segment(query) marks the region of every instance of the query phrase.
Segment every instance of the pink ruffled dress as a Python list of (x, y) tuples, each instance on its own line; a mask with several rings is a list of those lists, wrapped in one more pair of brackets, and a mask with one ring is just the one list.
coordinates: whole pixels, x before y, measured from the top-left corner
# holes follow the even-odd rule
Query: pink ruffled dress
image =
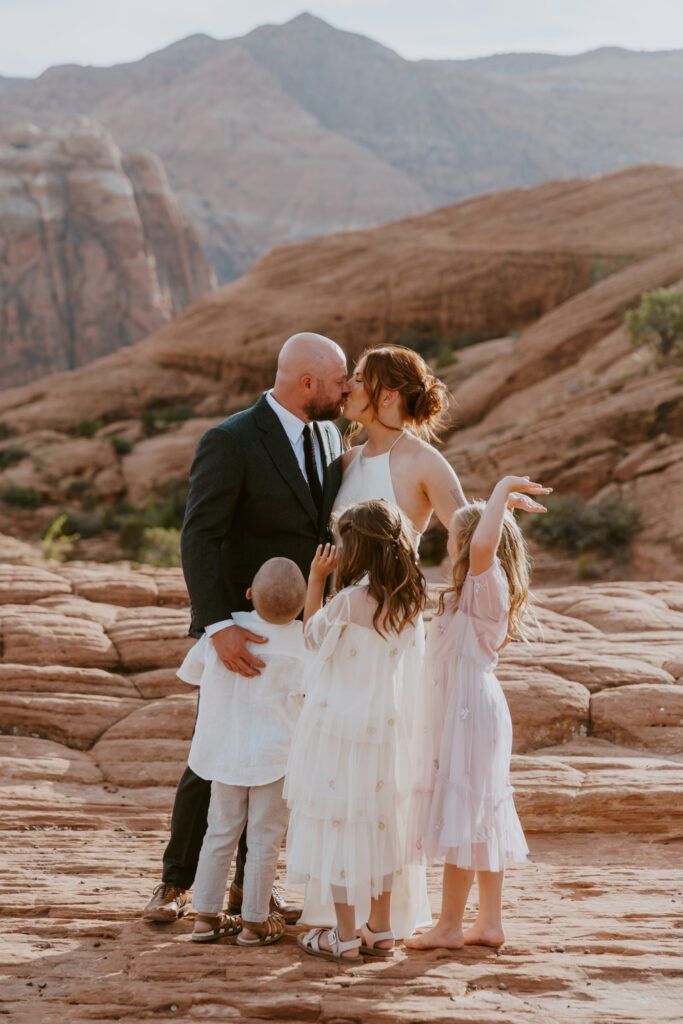
[(509, 613), (508, 581), (498, 560), (478, 576), (467, 575), (457, 607), (453, 598), (448, 598), (443, 616), (435, 616), (430, 625), (423, 668), (416, 746), (416, 776), (412, 795), (409, 834), (409, 860), (422, 863), (441, 858), (463, 869), (501, 871), (508, 861), (523, 861), (529, 852), (514, 804), (509, 774), (512, 745), (512, 725), (505, 695), (494, 673), (500, 647), (506, 638)]

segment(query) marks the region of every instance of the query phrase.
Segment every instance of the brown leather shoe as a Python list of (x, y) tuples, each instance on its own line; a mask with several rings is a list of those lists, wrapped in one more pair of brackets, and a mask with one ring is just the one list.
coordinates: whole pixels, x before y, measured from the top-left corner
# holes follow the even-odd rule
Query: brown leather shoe
[(243, 888), (233, 881), (230, 886), (228, 898), (228, 913), (231, 915), (240, 915), (242, 906), (243, 894)]
[(275, 912), (282, 916), (288, 925), (296, 924), (301, 916), (303, 908), (287, 903), (276, 887), (273, 887), (270, 903), (270, 911)]
[(162, 882), (154, 890), (152, 896), (143, 913), (143, 919), (158, 922), (172, 922), (182, 917), (186, 912), (188, 901), (187, 890)]
[[(274, 912), (280, 914), (284, 919), (287, 924), (295, 924), (301, 916), (302, 908), (286, 903), (282, 896), (275, 886), (273, 888), (270, 903), (270, 913)], [(228, 914), (241, 914), (243, 891), (242, 887), (233, 882), (230, 887), (228, 898)]]

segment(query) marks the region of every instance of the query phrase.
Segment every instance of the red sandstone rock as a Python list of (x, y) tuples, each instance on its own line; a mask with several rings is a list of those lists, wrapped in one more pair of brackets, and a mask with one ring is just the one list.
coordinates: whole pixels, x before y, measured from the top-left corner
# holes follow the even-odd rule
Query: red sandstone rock
[(79, 749), (89, 749), (101, 734), (112, 724), (129, 715), (140, 706), (140, 701), (132, 699), (88, 694), (55, 694), (49, 695), (0, 693), (0, 731), (18, 730), (20, 734), (37, 736), (62, 742)]
[(71, 590), (70, 584), (57, 574), (41, 568), (30, 565), (12, 565), (0, 564), (0, 604), (14, 604), (27, 603), (57, 594), (69, 594)]
[(146, 606), (155, 603), (158, 593), (153, 577), (114, 566), (81, 565), (77, 563), (63, 565), (60, 572), (70, 583), (75, 593), (91, 601), (105, 600), (109, 603), (127, 607)]
[(103, 777), (91, 758), (86, 754), (59, 743), (22, 736), (2, 736), (0, 738), (0, 777), (4, 786), (14, 781), (28, 782), (35, 781), (57, 781), (84, 784), (100, 783)]
[(616, 742), (651, 750), (664, 754), (683, 753), (683, 690), (680, 686), (645, 685), (637, 684), (613, 690), (605, 690), (594, 696), (591, 702), (592, 730), (594, 734)]
[(188, 636), (190, 621), (189, 612), (167, 608), (147, 608), (120, 612), (116, 622), (109, 630), (109, 635), (125, 668), (137, 670), (160, 667), (178, 667), (189, 649), (195, 641)]
[(535, 667), (501, 664), (498, 675), (507, 699), (513, 724), (513, 750), (518, 753), (568, 740), (587, 733), (588, 725), (590, 694), (586, 687)]
[(9, 662), (40, 665), (68, 665), (104, 668), (117, 666), (119, 659), (116, 648), (101, 626), (91, 620), (77, 619), (36, 606), (27, 609), (17, 605), (0, 606), (0, 637), (3, 647), (3, 659)]
[[(180, 210), (157, 159), (150, 156), (131, 156), (124, 165), (114, 141), (100, 126), (81, 118), (70, 121), (48, 133), (33, 132), (18, 140), (16, 133), (0, 142), (0, 203), (4, 228), (1, 266), (5, 314), (2, 383), (5, 388), (61, 370), (71, 369), (138, 340), (162, 325), (194, 298), (213, 287), (215, 279), (186, 215)], [(76, 454), (65, 447), (52, 453), (55, 463), (72, 461)]]
[(136, 698), (148, 696), (142, 693), (132, 677), (127, 677), (95, 668), (58, 666), (22, 665), (1, 662), (0, 667), (0, 691), (23, 692), (37, 694), (57, 693), (63, 696), (69, 694), (88, 694), (103, 696)]

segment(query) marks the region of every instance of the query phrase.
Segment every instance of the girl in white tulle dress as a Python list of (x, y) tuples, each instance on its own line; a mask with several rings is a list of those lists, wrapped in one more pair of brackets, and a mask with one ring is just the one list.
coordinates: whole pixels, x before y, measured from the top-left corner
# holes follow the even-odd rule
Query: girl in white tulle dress
[[(305, 676), (306, 701), (292, 741), (284, 793), (291, 810), (287, 847), (288, 882), (307, 884), (307, 898), (324, 904), (333, 897), (337, 928), (315, 928), (299, 937), (299, 944), (307, 953), (345, 962), (362, 954), (388, 957), (394, 954), (391, 912), (392, 891), (402, 887), (406, 859), (408, 819), (412, 778), (410, 759), (415, 702), (424, 645), (421, 613), (425, 603), (425, 585), (412, 543), (412, 532), (397, 506), (382, 499), (351, 506), (338, 519), (339, 546), (319, 548), (311, 567), (304, 616), (304, 640), (311, 657)], [(337, 594), (322, 608), (326, 578), (336, 568)]]
[[(442, 911), (437, 925), (405, 942), (410, 948), (460, 947), (466, 944), (501, 945), (504, 940), (501, 916), (502, 888), (505, 862), (525, 860), (528, 850), (514, 804), (509, 775), (513, 729), (504, 693), (494, 673), (499, 651), (509, 637), (521, 635), (521, 626), (528, 599), (528, 564), (523, 536), (507, 506), (512, 491), (543, 495), (550, 490), (523, 477), (506, 477), (497, 484), (488, 502), (466, 505), (455, 513), (449, 533), (448, 550), (453, 562), (453, 586), (442, 594), (439, 612), (430, 625), (422, 676), (423, 701), (416, 731), (416, 779), (413, 793), (410, 830), (411, 859), (425, 863), (445, 856)], [(473, 927), (463, 933), (463, 915), (476, 871), (479, 893), (478, 917)], [(531, 502), (532, 511), (543, 507)]]

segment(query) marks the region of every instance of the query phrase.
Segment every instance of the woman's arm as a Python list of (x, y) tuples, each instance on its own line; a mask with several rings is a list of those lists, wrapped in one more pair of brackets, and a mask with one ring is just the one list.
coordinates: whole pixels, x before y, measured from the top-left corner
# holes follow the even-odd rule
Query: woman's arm
[(311, 565), (308, 582), (303, 618), (304, 625), (322, 606), (326, 579), (335, 569), (337, 562), (337, 551), (335, 546), (328, 543), (324, 547), (319, 545)]
[[(492, 565), (501, 537), (505, 512), (510, 494), (514, 492), (521, 492), (529, 494), (549, 494), (552, 489), (531, 481), (526, 477), (507, 476), (496, 484), (474, 532), (470, 545), (470, 572), (475, 576), (487, 570)], [(544, 506), (538, 506), (539, 510)]]
[(458, 477), (452, 467), (439, 452), (432, 448), (423, 448), (420, 458), (424, 459), (425, 469), (422, 481), (423, 490), (436, 515), (443, 525), (448, 529), (453, 514), (467, 502)]

